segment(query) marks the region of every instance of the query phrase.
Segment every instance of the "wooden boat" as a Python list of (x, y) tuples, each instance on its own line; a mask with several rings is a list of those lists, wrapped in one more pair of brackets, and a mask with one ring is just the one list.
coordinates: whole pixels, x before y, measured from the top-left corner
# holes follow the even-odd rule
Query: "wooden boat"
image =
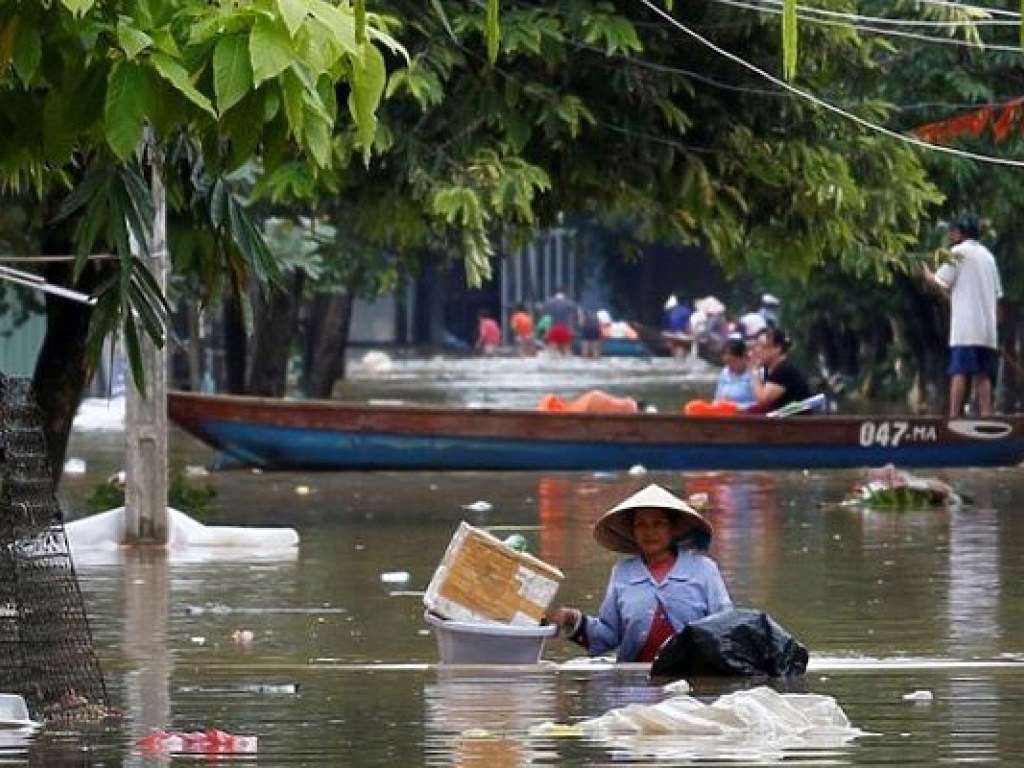
[(174, 423), (219, 451), (231, 462), (271, 469), (345, 470), (349, 469), (468, 470), (625, 470), (635, 465), (672, 470), (837, 468), (879, 466), (890, 463), (901, 467), (1016, 466), (1024, 459), (1024, 416), (1003, 416), (985, 420), (950, 420), (934, 417), (855, 416), (796, 416), (780, 418), (745, 416), (688, 416), (673, 414), (597, 414), (327, 401), (302, 401), (173, 392), (168, 395), (168, 414)]

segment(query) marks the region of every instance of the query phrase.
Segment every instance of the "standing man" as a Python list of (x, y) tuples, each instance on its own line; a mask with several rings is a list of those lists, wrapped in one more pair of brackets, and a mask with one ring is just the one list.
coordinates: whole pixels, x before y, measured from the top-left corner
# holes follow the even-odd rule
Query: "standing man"
[(551, 317), (551, 323), (544, 338), (545, 342), (564, 355), (572, 355), (572, 343), (575, 335), (578, 310), (577, 305), (567, 297), (563, 290), (559, 290), (541, 306), (541, 314)]
[(958, 219), (950, 227), (951, 258), (935, 272), (924, 267), (924, 277), (950, 299), (951, 307), (950, 334), (950, 363), (949, 418), (957, 418), (961, 416), (970, 381), (977, 398), (980, 417), (990, 417), (993, 411), (993, 392), (999, 365), (997, 330), (998, 302), (1003, 293), (998, 268), (991, 252), (979, 242), (980, 228), (976, 217), (971, 216)]

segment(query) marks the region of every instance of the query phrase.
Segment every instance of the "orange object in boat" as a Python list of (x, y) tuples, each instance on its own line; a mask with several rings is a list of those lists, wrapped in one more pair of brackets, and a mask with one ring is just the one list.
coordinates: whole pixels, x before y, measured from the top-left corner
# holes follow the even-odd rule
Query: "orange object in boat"
[(710, 401), (704, 400), (691, 400), (686, 403), (683, 408), (684, 414), (690, 416), (728, 416), (735, 415), (740, 412), (740, 408), (736, 402), (727, 400)]

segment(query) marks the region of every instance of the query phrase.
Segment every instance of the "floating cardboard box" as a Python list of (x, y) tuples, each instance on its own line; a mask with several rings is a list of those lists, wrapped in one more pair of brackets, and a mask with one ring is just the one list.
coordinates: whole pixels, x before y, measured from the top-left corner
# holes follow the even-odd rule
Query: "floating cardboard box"
[(564, 577), (560, 570), (528, 554), (517, 552), (489, 533), (462, 522), (456, 532), (424, 595), (424, 603), (428, 609), (444, 618), (455, 621), (487, 621), (515, 625), (536, 626), (540, 623), (551, 604)]

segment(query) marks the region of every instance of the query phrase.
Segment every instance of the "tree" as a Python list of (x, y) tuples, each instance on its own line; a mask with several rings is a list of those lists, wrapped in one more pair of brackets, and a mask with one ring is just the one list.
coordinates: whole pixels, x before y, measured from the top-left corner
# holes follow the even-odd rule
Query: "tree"
[[(780, 284), (776, 289), (788, 298), (790, 312), (816, 328), (817, 347), (827, 359), (827, 366), (860, 378), (860, 389), (867, 394), (882, 386), (901, 396), (913, 387), (924, 389), (932, 411), (941, 411), (938, 400), (944, 393), (948, 307), (920, 282), (918, 264), (946, 243), (946, 232), (938, 223), (969, 211), (981, 214), (988, 225), (985, 235), (1000, 263), (1005, 293), (1001, 329), (1004, 363), (1003, 410), (1015, 409), (1020, 377), (1021, 303), (1024, 275), (1020, 267), (1021, 234), (1018, 213), (1024, 201), (1018, 179), (1021, 168), (984, 161), (978, 157), (1019, 158), (1024, 144), (1020, 114), (1004, 106), (1018, 99), (1024, 84), (1024, 67), (1020, 66), (1018, 25), (998, 24), (999, 4), (1006, 11), (1020, 12), (1017, 3), (992, 4), (993, 11), (955, 4), (921, 6), (908, 2), (863, 4), (861, 13), (895, 19), (912, 15), (937, 25), (931, 36), (900, 37), (881, 57), (874, 74), (863, 85), (893, 105), (886, 123), (890, 129), (940, 144), (940, 148), (973, 153), (974, 158), (945, 151), (920, 151), (929, 178), (944, 195), (940, 208), (917, 229), (911, 251), (917, 258), (904, 261), (903, 276), (881, 283), (839, 270), (820, 269), (798, 295)], [(844, 339), (858, 348), (859, 353), (836, 354)], [(828, 317), (828, 330), (813, 319)]]
[[(0, 8), (0, 169), (3, 185), (34, 204), (44, 253), (76, 253), (75, 263), (47, 267), (46, 276), (100, 296), (96, 311), (47, 299), (48, 329), (33, 382), (43, 411), (51, 464), (59, 478), (66, 439), (83, 385), (96, 361), (101, 340), (119, 327), (139, 378), (137, 342), (140, 329), (162, 341), (164, 322), (163, 299), (141, 262), (132, 257), (130, 239), (144, 245), (148, 220), (147, 157), (136, 155), (147, 134), (147, 152), (167, 153), (180, 138), (191, 146), (210, 185), (208, 216), (222, 246), (214, 255), (228, 256), (237, 279), (253, 266), (237, 256), (252, 252), (249, 230), (223, 180), (256, 155), (267, 169), (295, 156), (309, 155), (318, 169), (331, 165), (330, 136), (339, 117), (337, 86), (343, 83), (352, 141), (367, 156), (376, 126), (374, 112), (381, 96), (385, 74), (381, 45), (400, 55), (401, 51), (378, 17), (365, 14), (362, 2), (340, 8), (321, 0), (257, 0), (247, 4), (154, 0), (99, 3), (94, 0), (64, 0), (50, 4), (14, 1)], [(117, 257), (98, 263), (88, 257), (100, 249)]]
[[(780, 18), (713, 3), (676, 4), (673, 19), (644, 4), (502, 2), (500, 54), (491, 66), (485, 48), (485, 18), (458, 2), (439, 2), (429, 5), (392, 0), (386, 8), (404, 23), (399, 32), (410, 59), (393, 70), (379, 115), (378, 161), (323, 188), (294, 194), (308, 175), (292, 166), (269, 176), (262, 186), (276, 203), (329, 196), (345, 217), (331, 223), (365, 246), (402, 257), (419, 249), (439, 252), (462, 236), (470, 281), (486, 277), (490, 238), (499, 230), (528, 237), (534, 229), (552, 225), (563, 212), (625, 225), (634, 238), (704, 244), (734, 273), (755, 269), (781, 280), (804, 280), (816, 266), (839, 258), (844, 268), (883, 277), (898, 268), (929, 208), (940, 200), (915, 150), (820, 109), (716, 52), (684, 29), (728, 51), (738, 51), (764, 70), (777, 70), (780, 60)], [(797, 77), (801, 87), (839, 99), (865, 119), (882, 119), (888, 110), (862, 85), (872, 79), (887, 48), (843, 27), (814, 27), (802, 32)]]

